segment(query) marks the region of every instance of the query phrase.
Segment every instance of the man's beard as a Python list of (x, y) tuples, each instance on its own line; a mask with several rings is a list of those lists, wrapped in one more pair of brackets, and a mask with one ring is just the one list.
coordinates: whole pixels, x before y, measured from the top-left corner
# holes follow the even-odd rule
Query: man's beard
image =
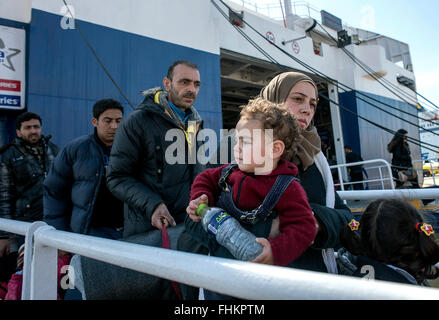
[[(21, 139), (26, 143), (29, 145), (34, 146), (40, 144), (42, 140), (42, 136), (35, 135), (31, 135), (25, 138), (23, 136)], [(30, 139), (34, 137), (36, 137), (39, 139), (31, 141), (33, 140)]]
[[(195, 101), (196, 97), (196, 95), (191, 92), (187, 92), (185, 93), (180, 97), (176, 91), (171, 87), (171, 88), (168, 94), (168, 96), (170, 100), (173, 104), (179, 108), (182, 108), (187, 109), (191, 107)], [(183, 98), (192, 98), (194, 102), (189, 105), (183, 101)]]

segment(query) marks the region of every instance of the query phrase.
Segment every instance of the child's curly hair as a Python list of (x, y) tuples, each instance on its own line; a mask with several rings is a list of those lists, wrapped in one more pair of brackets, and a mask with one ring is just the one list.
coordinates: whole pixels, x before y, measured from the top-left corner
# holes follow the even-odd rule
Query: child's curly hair
[(289, 160), (297, 151), (297, 140), (299, 136), (299, 126), (290, 110), (285, 106), (271, 102), (265, 99), (259, 97), (249, 101), (247, 105), (241, 110), (240, 117), (241, 119), (254, 120), (258, 120), (262, 122), (263, 129), (272, 129), (274, 139), (283, 141), (285, 145), (285, 150), (281, 157), (284, 160)]

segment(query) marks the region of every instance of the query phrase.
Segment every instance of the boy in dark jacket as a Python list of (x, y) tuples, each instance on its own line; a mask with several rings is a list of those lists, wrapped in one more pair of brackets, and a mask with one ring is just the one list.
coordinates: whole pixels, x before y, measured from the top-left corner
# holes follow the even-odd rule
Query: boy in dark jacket
[[(263, 252), (253, 262), (275, 265), (285, 266), (298, 257), (311, 245), (316, 234), (316, 227), (312, 212), (303, 189), (295, 177), (298, 172), (297, 166), (283, 159), (290, 158), (295, 146), (295, 140), (298, 135), (298, 126), (289, 110), (266, 100), (260, 98), (251, 101), (241, 112), (241, 118), (236, 127), (236, 144), (234, 150), (237, 166), (227, 165), (214, 169), (208, 169), (197, 177), (191, 189), (191, 201), (187, 209), (189, 219), (186, 219), (186, 228), (192, 236), (209, 249), (211, 255), (229, 258), (234, 258), (227, 250), (215, 242), (213, 238), (204, 231), (199, 223), (200, 218), (194, 213), (200, 203), (226, 208), (228, 213), (238, 219), (243, 226), (258, 237), (257, 241), (264, 247)], [(276, 195), (277, 199), (267, 203), (264, 199)], [(280, 183), (284, 177), (294, 177)], [(231, 197), (223, 196), (230, 193)], [(258, 208), (256, 215), (254, 208)]]

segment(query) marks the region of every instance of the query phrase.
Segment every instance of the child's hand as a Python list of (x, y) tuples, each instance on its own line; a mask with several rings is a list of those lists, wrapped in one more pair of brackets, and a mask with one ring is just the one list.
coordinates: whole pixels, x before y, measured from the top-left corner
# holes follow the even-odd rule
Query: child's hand
[(208, 204), (208, 199), (207, 195), (204, 194), (199, 197), (191, 201), (190, 202), (186, 210), (189, 215), (189, 217), (192, 221), (197, 222), (201, 221), (201, 217), (196, 214), (196, 211), (199, 205), (199, 204), (204, 203)]
[(250, 262), (259, 263), (263, 264), (274, 265), (274, 260), (270, 242), (265, 238), (257, 238), (255, 241), (259, 243), (264, 247), (262, 252), (260, 255)]

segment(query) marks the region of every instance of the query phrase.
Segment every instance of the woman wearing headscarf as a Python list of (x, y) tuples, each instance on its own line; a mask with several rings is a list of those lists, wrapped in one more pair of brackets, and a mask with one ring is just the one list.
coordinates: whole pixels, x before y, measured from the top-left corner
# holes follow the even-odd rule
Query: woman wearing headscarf
[(318, 90), (313, 80), (304, 74), (296, 72), (286, 72), (277, 76), (265, 87), (260, 91), (260, 96), (275, 103), (286, 105), (293, 113), (301, 128), (301, 134), (297, 152), (290, 161), (294, 163), (299, 169), (298, 177), (306, 192), (318, 226), (318, 232), (313, 244), (302, 256), (291, 263), (290, 267), (330, 273), (338, 273), (334, 252), (340, 245), (339, 236), (341, 229), (353, 219), (353, 215), (334, 190), (334, 184), (328, 163), (321, 150), (321, 141), (316, 128), (313, 124), (313, 119), (317, 108), (318, 98)]
[(407, 181), (413, 182), (414, 186), (419, 188), (417, 181), (417, 176), (416, 172), (413, 168), (410, 149), (407, 142), (408, 132), (404, 129), (399, 129), (395, 134), (391, 141), (387, 146), (388, 152), (392, 154), (392, 174), (395, 179), (397, 187), (400, 187)]

